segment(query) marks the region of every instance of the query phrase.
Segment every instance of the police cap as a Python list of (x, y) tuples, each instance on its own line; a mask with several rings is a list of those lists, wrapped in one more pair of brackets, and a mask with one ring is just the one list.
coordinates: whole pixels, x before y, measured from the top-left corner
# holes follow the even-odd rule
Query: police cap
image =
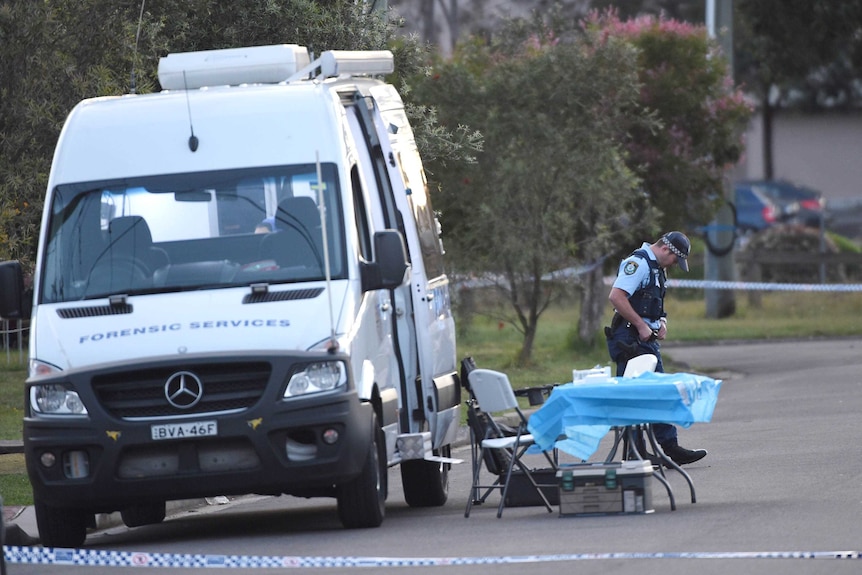
[(684, 233), (677, 231), (672, 231), (665, 234), (661, 239), (664, 244), (667, 245), (671, 252), (677, 256), (679, 265), (682, 270), (688, 272), (689, 270), (687, 259), (690, 253), (691, 246), (690, 241)]

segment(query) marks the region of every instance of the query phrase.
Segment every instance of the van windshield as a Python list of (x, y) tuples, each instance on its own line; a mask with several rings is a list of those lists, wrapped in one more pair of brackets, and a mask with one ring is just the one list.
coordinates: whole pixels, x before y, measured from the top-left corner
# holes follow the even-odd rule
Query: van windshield
[[(136, 294), (260, 284), (324, 280), (324, 228), (332, 279), (346, 278), (344, 230), (337, 173), (334, 164), (321, 164), (322, 185), (318, 185), (317, 168), (314, 164), (172, 175), (61, 185), (53, 191), (46, 251), (43, 260), (40, 301), (50, 303), (98, 298), (119, 294)], [(322, 194), (325, 209), (320, 210), (319, 199)]]

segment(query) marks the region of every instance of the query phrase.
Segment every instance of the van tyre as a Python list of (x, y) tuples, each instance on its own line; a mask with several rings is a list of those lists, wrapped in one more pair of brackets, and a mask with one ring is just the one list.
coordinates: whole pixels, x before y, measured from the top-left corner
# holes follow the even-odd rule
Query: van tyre
[[(410, 507), (436, 507), (444, 505), (448, 499), (449, 481), (449, 471), (452, 464), (421, 460), (409, 460), (401, 463), (401, 474), (405, 500)], [(433, 454), (445, 457), (450, 457), (452, 448), (448, 445), (439, 450), (435, 450)]]
[(44, 547), (78, 548), (82, 546), (86, 538), (87, 525), (91, 523), (93, 515), (79, 509), (51, 507), (35, 499), (34, 504), (38, 530), (41, 542)]
[(387, 463), (385, 447), (385, 437), (382, 429), (379, 425), (375, 414), (373, 418), (373, 425), (374, 433), (362, 471), (358, 477), (337, 487), (337, 506), (339, 518), (345, 528), (362, 528), (377, 527), (381, 525), (385, 514), (385, 502), (387, 490)]
[(146, 525), (162, 523), (166, 516), (166, 505), (164, 501), (160, 503), (154, 503), (135, 505), (121, 510), (121, 517), (124, 524), (128, 527), (136, 527)]

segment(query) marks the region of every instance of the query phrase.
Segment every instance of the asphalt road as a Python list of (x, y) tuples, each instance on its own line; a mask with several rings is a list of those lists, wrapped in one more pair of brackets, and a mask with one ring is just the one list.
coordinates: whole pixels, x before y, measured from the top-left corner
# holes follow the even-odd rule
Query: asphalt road
[[(532, 574), (700, 574), (750, 573), (754, 574), (859, 573), (862, 559), (835, 558), (831, 552), (862, 552), (862, 460), (856, 451), (862, 442), (862, 337), (854, 339), (698, 346), (666, 346), (665, 355), (687, 366), (685, 371), (708, 374), (724, 381), (712, 422), (679, 431), (682, 445), (709, 449), (707, 458), (687, 468), (696, 485), (697, 503), (690, 503), (686, 485), (679, 475), (668, 475), (677, 499), (677, 509), (671, 512), (667, 495), (658, 484), (653, 485), (654, 514), (563, 518), (537, 507), (507, 509), (500, 520), (491, 506), (475, 507), (469, 519), (463, 517), (469, 486), (469, 462), (453, 468), (449, 503), (442, 508), (410, 509), (403, 503), (398, 468), (391, 470), (386, 522), (376, 530), (341, 530), (332, 500), (252, 497), (176, 515), (160, 525), (129, 529), (120, 527), (89, 535), (88, 551), (152, 554), (169, 564), (183, 554), (240, 555), (254, 559), (278, 557), (333, 558), (333, 566), (301, 569), (311, 573)], [(128, 572), (132, 567), (9, 564), (9, 573), (92, 574)], [(172, 567), (146, 569), (147, 573), (201, 573), (201, 569)], [(251, 564), (248, 568), (220, 569), (232, 573), (274, 572)], [(370, 557), (363, 567), (344, 566), (345, 557)], [(404, 558), (429, 557), (431, 566), (410, 566)], [(469, 460), (469, 452), (462, 448), (457, 454)]]

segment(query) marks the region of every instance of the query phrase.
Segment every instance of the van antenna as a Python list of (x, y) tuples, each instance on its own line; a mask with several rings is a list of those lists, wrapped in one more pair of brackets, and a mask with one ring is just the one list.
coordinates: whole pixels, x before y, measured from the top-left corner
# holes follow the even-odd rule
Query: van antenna
[(191, 134), (188, 142), (189, 148), (192, 152), (196, 152), (198, 148), (199, 144), (199, 140), (195, 135), (193, 129), (191, 110), (190, 104), (190, 100), (188, 92), (188, 87), (186, 75), (186, 71), (184, 69), (183, 75), (187, 105), (188, 117), (189, 115), (190, 130)]
[(138, 46), (142, 24), (142, 20), (145, 3), (145, 0), (142, 0), (137, 29), (135, 42), (133, 56), (132, 68), (130, 78), (130, 94), (136, 94), (136, 81), (135, 72), (137, 61)]
[(324, 264), (324, 268), (330, 315), (330, 330), (331, 332), (330, 341), (327, 351), (332, 354), (336, 353), (339, 347), (337, 342), (333, 307), (329, 258), (326, 222), (326, 206), (323, 193), (326, 188), (326, 185), (322, 178), (322, 171), (319, 156), (319, 151), (316, 151), (316, 166), (317, 184), (311, 187), (316, 188), (318, 196), (318, 207), (321, 225), (321, 229), (323, 244)]

